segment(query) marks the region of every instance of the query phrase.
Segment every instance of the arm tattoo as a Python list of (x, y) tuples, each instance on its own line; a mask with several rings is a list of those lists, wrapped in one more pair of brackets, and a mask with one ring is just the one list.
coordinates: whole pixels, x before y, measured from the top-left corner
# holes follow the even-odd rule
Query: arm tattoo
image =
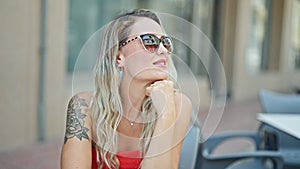
[(84, 99), (74, 96), (70, 101), (68, 106), (66, 124), (66, 131), (64, 141), (65, 144), (69, 138), (77, 137), (80, 141), (81, 140), (84, 138), (88, 140), (89, 140), (89, 137), (87, 133), (89, 130), (88, 128), (84, 127), (84, 123), (85, 123), (84, 119), (86, 116), (86, 115), (82, 113), (82, 108), (88, 106)]

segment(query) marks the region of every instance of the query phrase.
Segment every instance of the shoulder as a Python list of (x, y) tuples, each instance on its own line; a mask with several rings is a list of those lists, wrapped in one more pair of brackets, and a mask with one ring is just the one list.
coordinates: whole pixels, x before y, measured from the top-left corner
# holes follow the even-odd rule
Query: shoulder
[(73, 111), (74, 111), (74, 109), (80, 110), (83, 113), (88, 115), (90, 114), (89, 112), (91, 105), (91, 103), (93, 99), (93, 92), (80, 92), (75, 94), (70, 98), (70, 99), (68, 103), (68, 112)]
[(77, 118), (76, 121), (81, 120), (88, 121), (86, 124), (86, 122), (81, 125), (85, 124), (89, 127), (90, 127), (91, 115), (90, 111), (91, 109), (91, 102), (93, 98), (93, 92), (81, 92), (74, 94), (70, 99), (68, 103), (67, 112), (67, 122), (69, 122), (70, 118)]
[(73, 95), (69, 101), (69, 107), (70, 105), (74, 105), (74, 104), (86, 107), (90, 107), (89, 106), (91, 103), (93, 96), (93, 92), (87, 91), (83, 92), (80, 92)]

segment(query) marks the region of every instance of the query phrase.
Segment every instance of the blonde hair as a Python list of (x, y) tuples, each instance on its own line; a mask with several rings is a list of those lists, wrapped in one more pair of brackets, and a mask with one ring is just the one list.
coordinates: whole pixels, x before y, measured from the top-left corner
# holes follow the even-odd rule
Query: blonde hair
[[(119, 49), (119, 44), (125, 41), (129, 35), (131, 26), (135, 21), (137, 17), (146, 17), (152, 19), (160, 25), (160, 20), (153, 12), (143, 9), (137, 9), (120, 15), (108, 24), (103, 34), (100, 46), (98, 59), (94, 69), (95, 77), (95, 92), (92, 104), (92, 115), (96, 137), (96, 141), (95, 139), (97, 154), (100, 154), (101, 161), (98, 165), (100, 169), (105, 165), (111, 168), (119, 168), (119, 162), (116, 155), (118, 140), (118, 135), (117, 128), (123, 115), (122, 104), (119, 92), (120, 76), (116, 75), (119, 71), (116, 62), (116, 56)], [(142, 116), (146, 122), (140, 140), (140, 147), (143, 151), (142, 155), (147, 151), (155, 125), (155, 120), (150, 119), (156, 119), (157, 115), (151, 100), (150, 97), (146, 97), (142, 105)]]

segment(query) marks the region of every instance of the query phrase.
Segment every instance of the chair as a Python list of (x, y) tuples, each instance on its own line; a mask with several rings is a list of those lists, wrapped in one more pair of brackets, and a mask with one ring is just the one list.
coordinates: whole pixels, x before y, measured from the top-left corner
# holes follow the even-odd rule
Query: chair
[(292, 114), (296, 113), (300, 113), (300, 95), (291, 94), (287, 94), (279, 93), (271, 91), (265, 89), (261, 89), (259, 92), (259, 96), (260, 102), (262, 106), (264, 114), (265, 113), (288, 113)]
[[(294, 148), (300, 146), (298, 139), (292, 137), (287, 139), (286, 134), (280, 131), (275, 129), (271, 126), (266, 125), (262, 124), (259, 129), (263, 136), (265, 141), (263, 144), (264, 148), (268, 150), (276, 150), (281, 152), (283, 159), (285, 168), (293, 168), (295, 167), (300, 169), (299, 162), (295, 162), (295, 155), (290, 152), (294, 151)], [(263, 113), (274, 114), (284, 113), (289, 114), (300, 114), (300, 95), (292, 94), (285, 94), (272, 91), (264, 89), (259, 90), (259, 97), (260, 101), (263, 111)]]
[(182, 169), (194, 169), (196, 164), (197, 153), (200, 141), (200, 128), (195, 123), (188, 132), (185, 138), (182, 146), (182, 150), (180, 156), (179, 167), (177, 168)]
[[(251, 169), (263, 169), (270, 168), (279, 169), (285, 167), (284, 164), (283, 150), (281, 151), (275, 151), (278, 149), (263, 149), (266, 147), (261, 147), (262, 140), (261, 135), (262, 130), (266, 126), (261, 126), (257, 132), (251, 132), (229, 133), (222, 133), (216, 134), (207, 139), (199, 148), (196, 166), (197, 169)], [(277, 94), (265, 90), (261, 90), (259, 94), (264, 111), (268, 113), (275, 112), (280, 113), (278, 112), (297, 113), (300, 109), (299, 96), (289, 96), (282, 94)], [(255, 146), (255, 151), (251, 152), (242, 152), (230, 154), (224, 154), (220, 155), (216, 154), (213, 154), (214, 150), (221, 144), (227, 140), (231, 139), (234, 138), (246, 138), (250, 139), (254, 142)], [(270, 139), (277, 140), (273, 137), (270, 137)], [(284, 109), (288, 106), (288, 110)], [(281, 99), (282, 95), (285, 97)], [(281, 96), (279, 100), (279, 96)]]
[[(243, 132), (241, 133), (220, 133), (212, 136), (203, 143), (200, 147), (197, 159), (197, 169), (239, 169), (270, 169), (268, 168), (281, 169), (283, 166), (283, 164), (281, 156), (278, 152), (274, 151), (270, 151), (260, 150), (259, 146), (260, 144), (260, 138), (257, 133), (249, 132)], [(223, 142), (232, 138), (249, 138), (253, 140), (255, 144), (256, 150), (252, 152), (242, 152), (231, 154), (226, 154), (218, 155), (212, 154), (215, 149)]]

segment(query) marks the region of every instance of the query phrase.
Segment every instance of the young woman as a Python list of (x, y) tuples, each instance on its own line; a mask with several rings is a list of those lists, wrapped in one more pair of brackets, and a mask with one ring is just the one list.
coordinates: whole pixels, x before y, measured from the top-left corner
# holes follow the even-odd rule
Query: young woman
[(185, 95), (174, 89), (174, 85), (170, 73), (170, 69), (174, 68), (171, 56), (173, 46), (171, 38), (166, 35), (156, 14), (148, 10), (138, 9), (120, 15), (116, 19), (109, 23), (105, 30), (100, 44), (99, 55), (95, 68), (95, 91), (78, 93), (72, 97), (69, 103), (67, 112), (65, 140), (62, 150), (61, 165), (63, 169), (119, 168), (168, 169), (177, 169), (183, 140), (188, 127), (192, 108), (191, 102)]

